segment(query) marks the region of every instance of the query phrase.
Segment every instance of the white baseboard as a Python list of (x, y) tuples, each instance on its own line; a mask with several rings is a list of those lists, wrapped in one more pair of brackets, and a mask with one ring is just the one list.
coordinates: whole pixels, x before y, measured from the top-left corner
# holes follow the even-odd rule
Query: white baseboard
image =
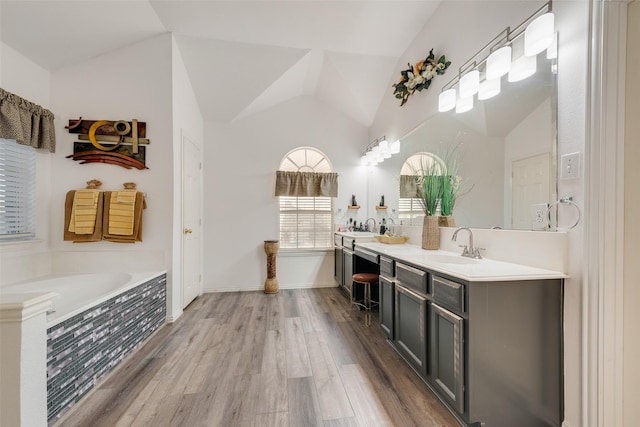
[[(302, 289), (323, 288), (338, 287), (337, 283), (334, 280), (333, 282), (307, 283), (280, 284), (279, 289), (283, 290), (294, 289)], [(263, 291), (265, 286), (261, 285), (253, 287), (233, 288), (207, 288), (203, 289), (203, 293), (237, 292), (256, 291)]]

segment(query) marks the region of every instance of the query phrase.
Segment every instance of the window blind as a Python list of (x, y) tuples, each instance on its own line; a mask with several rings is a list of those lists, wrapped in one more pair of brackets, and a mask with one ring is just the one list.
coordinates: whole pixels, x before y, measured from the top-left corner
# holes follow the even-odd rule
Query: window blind
[(322, 249), (331, 248), (333, 244), (332, 233), (332, 197), (291, 197), (279, 196), (280, 214), (280, 248), (307, 249)]
[(398, 211), (398, 215), (399, 219), (406, 225), (422, 225), (423, 218), (425, 214), (424, 209), (422, 203), (419, 198), (403, 198), (399, 198)]
[(17, 144), (14, 140), (0, 139), (0, 241), (17, 240), (28, 240), (35, 238), (35, 151), (33, 147)]

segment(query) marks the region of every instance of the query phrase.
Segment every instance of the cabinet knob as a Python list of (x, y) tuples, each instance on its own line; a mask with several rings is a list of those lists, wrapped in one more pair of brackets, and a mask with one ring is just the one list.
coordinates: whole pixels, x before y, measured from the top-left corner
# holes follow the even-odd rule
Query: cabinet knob
[(188, 228), (184, 228), (183, 232), (185, 233), (183, 234), (190, 234), (194, 231), (192, 229)]

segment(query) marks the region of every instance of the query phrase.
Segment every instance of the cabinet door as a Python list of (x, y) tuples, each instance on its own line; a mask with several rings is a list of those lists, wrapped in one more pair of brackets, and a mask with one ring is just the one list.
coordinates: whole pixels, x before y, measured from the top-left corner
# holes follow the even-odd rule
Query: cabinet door
[(435, 304), (430, 304), (430, 323), (431, 327), (429, 352), (430, 368), (429, 377), (440, 392), (461, 415), (464, 411), (464, 357), (463, 318)]
[(352, 279), (353, 273), (354, 259), (353, 252), (347, 249), (343, 249), (343, 283), (342, 285), (344, 290), (348, 293), (352, 287)]
[(394, 335), (394, 301), (395, 297), (394, 292), (394, 283), (389, 279), (383, 276), (380, 276), (379, 281), (380, 296), (379, 315), (380, 326), (384, 333), (388, 338), (393, 339)]
[(343, 252), (342, 248), (335, 247), (334, 250), (334, 276), (337, 283), (339, 287), (342, 287), (344, 282), (343, 269)]
[(397, 349), (414, 368), (420, 375), (426, 375), (426, 298), (396, 283), (395, 288), (394, 342)]

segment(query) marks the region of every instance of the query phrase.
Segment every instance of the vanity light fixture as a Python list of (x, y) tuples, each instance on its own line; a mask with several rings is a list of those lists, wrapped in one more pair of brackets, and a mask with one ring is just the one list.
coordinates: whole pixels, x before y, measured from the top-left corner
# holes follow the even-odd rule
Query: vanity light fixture
[[(537, 71), (536, 55), (546, 49), (548, 59), (557, 58), (557, 45), (551, 1), (549, 1), (515, 28), (507, 27), (459, 68), (458, 75), (442, 87), (442, 91), (438, 99), (438, 112), (445, 112), (455, 108), (457, 113), (466, 112), (473, 108), (473, 96), (478, 93), (478, 100), (486, 100), (500, 93), (500, 79), (503, 75), (508, 74), (508, 82), (514, 82), (525, 79)], [(516, 58), (513, 62), (512, 57)]]
[(456, 100), (457, 96), (455, 87), (445, 90), (439, 95), (439, 103), (438, 101), (439, 106), (438, 108), (439, 112), (444, 112), (448, 111), (452, 109), (456, 106)]
[(557, 33), (554, 33), (554, 37), (553, 41), (549, 46), (547, 49), (546, 54), (547, 59), (557, 59), (558, 51), (557, 52), (558, 46), (558, 44)]
[(553, 42), (554, 36), (554, 16), (552, 12), (548, 12), (535, 18), (526, 28), (524, 36), (524, 53), (528, 56), (534, 56), (546, 49)]
[(479, 71), (477, 69), (473, 69), (462, 76), (459, 81), (459, 98), (467, 98), (471, 97), (477, 93), (479, 89), (480, 79)]
[(491, 80), (498, 79), (507, 73), (508, 73), (511, 67), (511, 58), (512, 50), (511, 46), (504, 46), (492, 52), (488, 57), (486, 63), (486, 79)]
[(463, 113), (469, 111), (473, 108), (473, 96), (468, 97), (464, 98), (459, 98), (456, 103), (456, 113)]
[(391, 154), (398, 154), (400, 151), (401, 145), (400, 140), (397, 140), (391, 144), (390, 149)]
[(535, 73), (537, 69), (537, 56), (529, 56), (523, 55), (514, 61), (512, 65), (511, 69), (508, 74), (508, 82), (515, 82), (523, 80), (529, 77)]
[(499, 77), (494, 79), (487, 79), (482, 82), (479, 89), (478, 96), (478, 100), (484, 100), (489, 99), (499, 94), (501, 90), (501, 81)]
[(400, 141), (398, 140), (391, 144), (387, 141), (385, 136), (376, 139), (369, 144), (367, 146), (361, 156), (361, 164), (371, 166), (381, 163), (386, 159), (391, 157), (392, 155), (400, 152)]

